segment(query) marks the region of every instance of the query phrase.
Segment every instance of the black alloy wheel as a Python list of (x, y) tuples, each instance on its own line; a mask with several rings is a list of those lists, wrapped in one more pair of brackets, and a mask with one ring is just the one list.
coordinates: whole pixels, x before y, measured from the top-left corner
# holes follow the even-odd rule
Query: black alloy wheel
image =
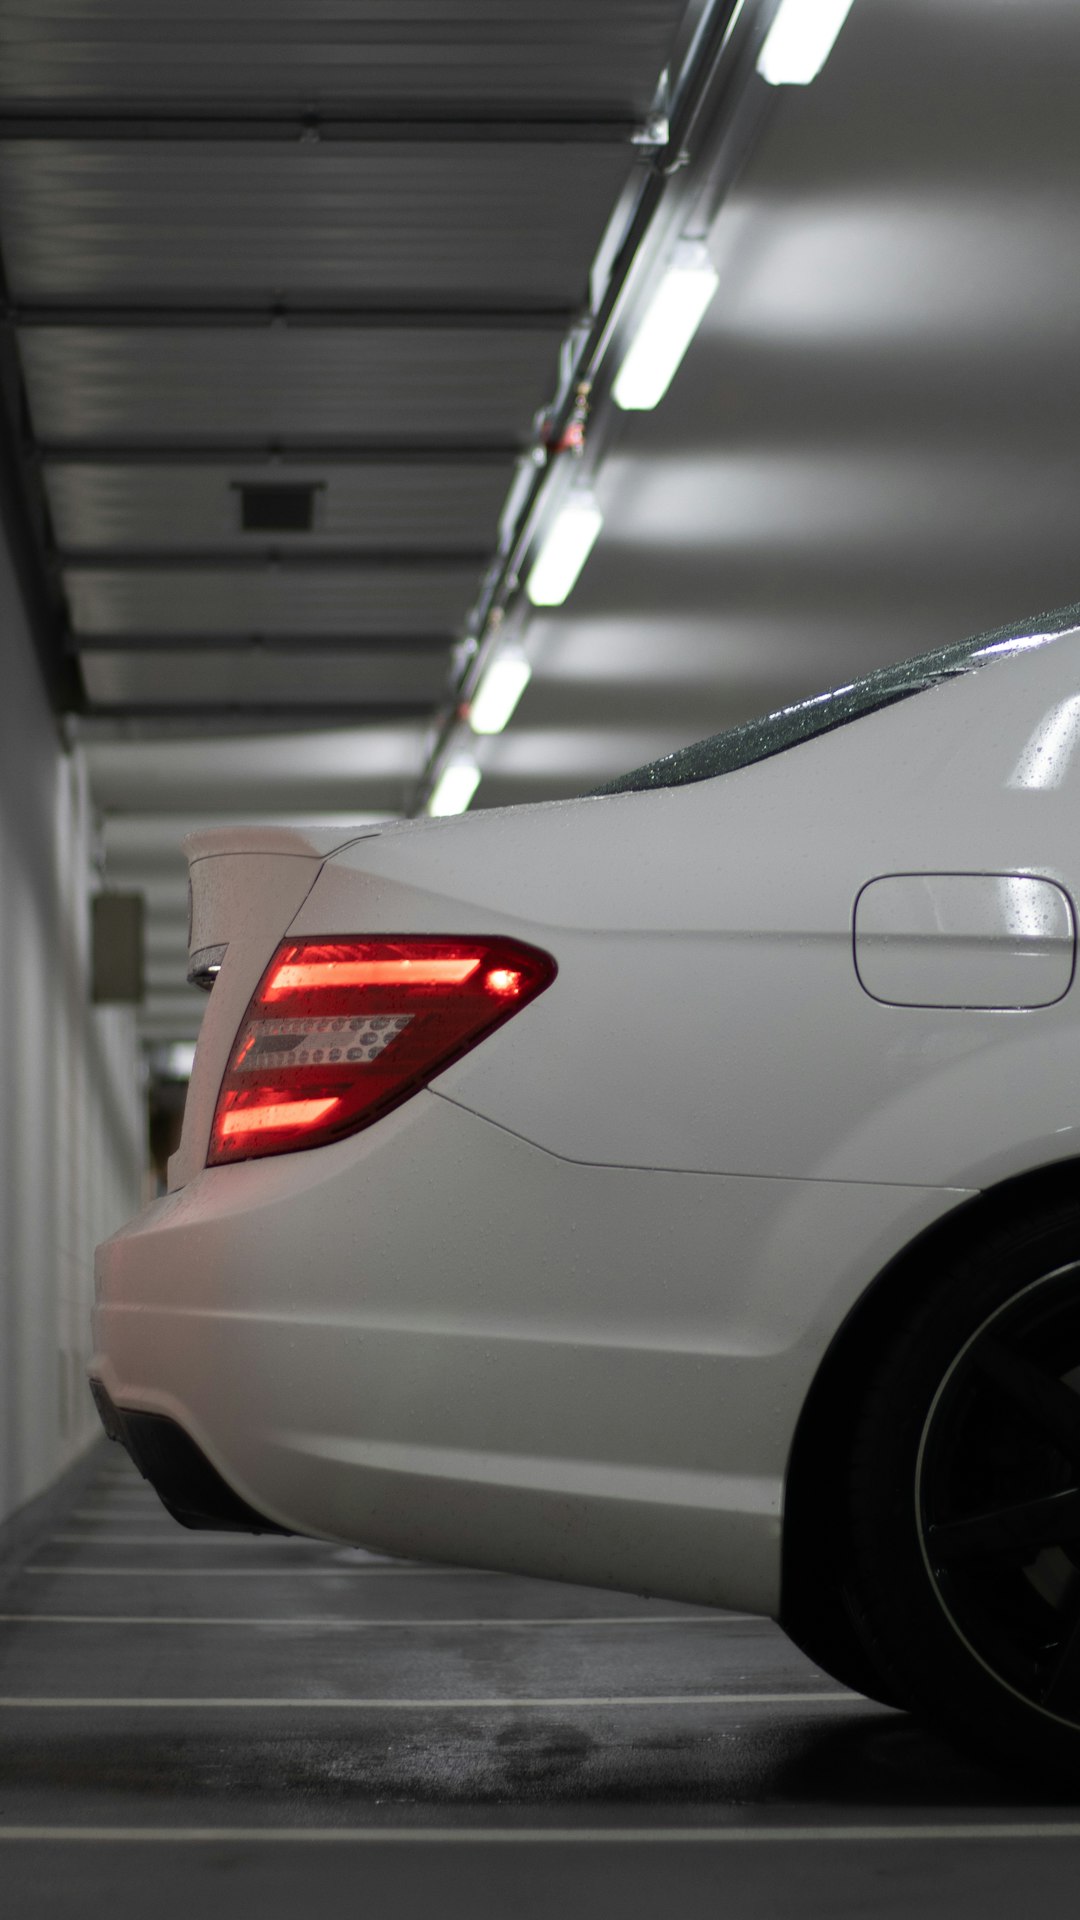
[(896, 1696), (983, 1757), (1080, 1787), (1080, 1257), (1080, 1206), (987, 1235), (935, 1275), (919, 1309), (880, 1364), (864, 1402), (851, 1462), (851, 1523), (860, 1601), (875, 1653), (894, 1679)]
[(1080, 1266), (1071, 1264), (1036, 1281), (986, 1320), (963, 1349), (940, 1388), (925, 1426), (917, 1468), (920, 1531), (926, 1568), (955, 1631), (994, 1677), (1028, 1703), (1080, 1728), (1080, 1356)]

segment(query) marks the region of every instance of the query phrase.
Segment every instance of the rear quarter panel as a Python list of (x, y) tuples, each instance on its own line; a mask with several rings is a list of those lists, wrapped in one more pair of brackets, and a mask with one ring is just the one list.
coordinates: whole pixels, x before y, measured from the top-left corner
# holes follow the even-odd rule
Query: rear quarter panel
[(554, 953), (560, 972), (553, 986), (515, 1020), (432, 1082), (436, 1091), (555, 1153), (584, 1162), (758, 1176), (976, 1186), (1080, 1149), (1076, 1088), (1080, 1033), (1075, 989), (1052, 1007), (988, 1011), (883, 1006), (862, 989), (854, 966), (852, 926), (856, 896), (875, 875), (910, 871), (1019, 872), (1052, 878), (1076, 900), (1077, 772), (1069, 763), (1055, 785), (1026, 789), (1012, 777), (1056, 702), (1068, 696), (1080, 665), (1077, 642), (1066, 640), (933, 690), (748, 769), (690, 787), (509, 811), (383, 833), (330, 860), (291, 924), (293, 933), (366, 931), (513, 932)]

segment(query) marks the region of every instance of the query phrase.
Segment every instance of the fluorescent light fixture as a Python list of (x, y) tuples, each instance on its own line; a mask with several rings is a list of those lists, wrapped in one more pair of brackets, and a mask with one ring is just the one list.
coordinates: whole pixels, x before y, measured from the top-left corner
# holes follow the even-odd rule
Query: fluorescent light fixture
[(782, 0), (760, 52), (757, 70), (771, 85), (805, 85), (811, 82), (823, 68), (850, 10), (853, 0)]
[(612, 394), (618, 406), (625, 410), (647, 410), (655, 407), (665, 394), (716, 291), (719, 278), (702, 244), (681, 252), (663, 274), (643, 316), (613, 384)]
[(490, 735), (501, 732), (508, 723), (531, 677), (531, 668), (521, 650), (507, 648), (495, 655), (483, 673), (469, 709), (469, 723), (475, 734)]
[(573, 496), (559, 511), (542, 543), (526, 582), (526, 594), (535, 606), (561, 606), (575, 584), (602, 527), (602, 514), (590, 495)]
[(162, 1051), (160, 1057), (160, 1069), (166, 1077), (182, 1080), (189, 1080), (193, 1069), (196, 1047), (194, 1042), (179, 1042), (166, 1046)]
[(440, 774), (427, 805), (427, 813), (433, 817), (443, 817), (462, 813), (467, 810), (481, 779), (480, 770), (472, 759), (460, 757), (449, 762)]

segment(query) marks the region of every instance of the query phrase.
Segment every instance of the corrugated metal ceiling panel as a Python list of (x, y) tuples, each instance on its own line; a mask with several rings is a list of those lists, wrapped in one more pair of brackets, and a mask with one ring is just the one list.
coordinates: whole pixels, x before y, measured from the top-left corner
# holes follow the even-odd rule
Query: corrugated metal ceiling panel
[(152, 445), (164, 439), (194, 445), (237, 440), (256, 447), (283, 441), (342, 445), (365, 440), (411, 445), (522, 444), (534, 414), (553, 391), (561, 331), (551, 328), (323, 327), (210, 328), (194, 330), (45, 326), (20, 329), (20, 348), (39, 442)]
[(338, 707), (436, 705), (444, 688), (449, 664), (445, 650), (368, 653), (350, 651), (287, 653), (265, 650), (178, 651), (162, 647), (152, 650), (87, 651), (81, 658), (89, 699), (102, 706), (227, 706)]
[(213, 7), (182, 8), (173, 0), (6, 0), (0, 12), (0, 101), (128, 105), (242, 104), (319, 111), (400, 111), (403, 105), (461, 111), (502, 108), (559, 116), (637, 117), (647, 111), (687, 0), (444, 0), (215, 0)]
[(305, 633), (322, 637), (429, 636), (457, 633), (479, 589), (476, 567), (282, 566), (274, 567), (69, 567), (63, 576), (77, 635), (189, 637), (293, 637)]
[(363, 302), (510, 308), (538, 304), (548, 311), (586, 301), (589, 267), (632, 162), (629, 148), (596, 144), (377, 144), (331, 148), (306, 144), (66, 142), (0, 141), (0, 216), (9, 289), (17, 300), (176, 301), (326, 304), (350, 296)]
[[(635, 164), (627, 133), (647, 115), (674, 48), (677, 68), (706, 0), (225, 0), (192, 13), (169, 0), (5, 0), (0, 9), (0, 222), (26, 386), (70, 611), (91, 706), (220, 709), (438, 703), (445, 689), (449, 647), (475, 603), (517, 450), (532, 441), (536, 412), (554, 397), (567, 318), (587, 305), (590, 264)], [(237, 483), (317, 488), (312, 531), (241, 531)]]
[(180, 465), (47, 462), (43, 471), (56, 539), (63, 549), (247, 551), (255, 537), (240, 530), (240, 484), (313, 484), (314, 522), (311, 533), (273, 535), (274, 545), (368, 549), (486, 549), (494, 547), (497, 517), (512, 474), (509, 460), (492, 458), (434, 463), (389, 460), (347, 465), (284, 462)]

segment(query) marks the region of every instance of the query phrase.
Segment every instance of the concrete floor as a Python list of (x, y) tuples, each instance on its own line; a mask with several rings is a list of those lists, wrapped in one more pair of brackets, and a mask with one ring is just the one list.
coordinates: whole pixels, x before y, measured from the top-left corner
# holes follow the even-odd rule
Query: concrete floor
[(192, 1534), (176, 1527), (114, 1449), (88, 1492), (0, 1593), (0, 1896), (10, 1920), (148, 1914), (150, 1920), (380, 1916), (538, 1920), (679, 1915), (679, 1920), (868, 1915), (938, 1920), (1017, 1915), (1071, 1895), (1080, 1866), (1080, 1807), (1039, 1804), (961, 1759), (909, 1721), (838, 1689), (766, 1622), (491, 1575), (419, 1567), (306, 1542)]

